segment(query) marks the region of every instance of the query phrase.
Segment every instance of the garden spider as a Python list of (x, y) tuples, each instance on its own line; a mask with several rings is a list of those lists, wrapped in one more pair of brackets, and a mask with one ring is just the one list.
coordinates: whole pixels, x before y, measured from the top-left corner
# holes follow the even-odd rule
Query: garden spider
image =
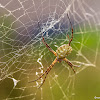
[(71, 45), (71, 41), (73, 40), (73, 27), (69, 17), (67, 13), (67, 16), (69, 20), (71, 27), (72, 33), (71, 34), (71, 38), (70, 40), (69, 37), (68, 33), (67, 36), (69, 40), (69, 43), (68, 44), (64, 44), (57, 48), (56, 52), (46, 43), (44, 38), (42, 33), (42, 40), (44, 44), (48, 49), (49, 51), (53, 53), (56, 57), (54, 61), (52, 63), (42, 75), (35, 80), (28, 82), (31, 83), (29, 82), (34, 82), (38, 80), (44, 76), (45, 74), (45, 77), (42, 83), (39, 87), (40, 88), (43, 84), (45, 81), (48, 74), (55, 64), (55, 63), (59, 62), (64, 61), (71, 67), (75, 74), (75, 71), (73, 67), (74, 66), (75, 67), (79, 67), (79, 66), (72, 64), (66, 57), (66, 55), (69, 55), (71, 53), (72, 49), (73, 48), (69, 45)]

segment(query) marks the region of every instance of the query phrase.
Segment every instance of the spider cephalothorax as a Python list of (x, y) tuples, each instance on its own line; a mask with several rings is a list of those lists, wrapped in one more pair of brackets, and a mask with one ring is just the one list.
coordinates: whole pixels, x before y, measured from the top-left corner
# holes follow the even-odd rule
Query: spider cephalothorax
[[(66, 57), (67, 55), (70, 54), (72, 50), (72, 47), (70, 45), (72, 40), (73, 40), (73, 28), (70, 19), (67, 13), (68, 18), (71, 25), (71, 29), (72, 29), (71, 39), (69, 39), (69, 35), (67, 34), (67, 36), (69, 40), (69, 43), (68, 44), (64, 44), (57, 48), (56, 52), (46, 43), (45, 40), (42, 34), (42, 40), (44, 44), (47, 47), (50, 52), (52, 52), (56, 57), (55, 60), (52, 63), (47, 69), (41, 76), (37, 78), (36, 80), (33, 81), (30, 81), (30, 82), (34, 82), (38, 80), (41, 78), (45, 75), (45, 77), (42, 83), (39, 88), (43, 85), (43, 83), (45, 82), (45, 79), (46, 79), (47, 75), (50, 71), (56, 62), (57, 63), (57, 62), (65, 61), (72, 69), (74, 71), (75, 74), (75, 70), (73, 69), (73, 65), (74, 67), (79, 67), (78, 66), (71, 63)], [(38, 25), (39, 25), (39, 22)], [(46, 74), (46, 75), (45, 74)]]

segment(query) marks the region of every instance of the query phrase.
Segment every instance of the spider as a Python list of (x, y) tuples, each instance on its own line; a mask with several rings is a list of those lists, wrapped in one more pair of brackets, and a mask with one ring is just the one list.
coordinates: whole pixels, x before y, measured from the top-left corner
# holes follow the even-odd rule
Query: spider
[(72, 69), (74, 72), (75, 74), (75, 71), (73, 67), (73, 66), (76, 67), (80, 67), (76, 65), (75, 65), (69, 61), (66, 57), (68, 55), (72, 52), (71, 42), (73, 39), (73, 27), (69, 17), (67, 13), (67, 16), (69, 20), (71, 27), (71, 31), (72, 31), (71, 35), (71, 39), (70, 40), (68, 33), (67, 36), (69, 40), (69, 43), (68, 44), (64, 44), (57, 48), (56, 53), (45, 41), (45, 40), (42, 33), (42, 40), (43, 44), (47, 47), (49, 51), (53, 53), (56, 57), (54, 61), (52, 63), (42, 75), (35, 80), (29, 82), (29, 83), (34, 82), (40, 79), (45, 75), (44, 79), (43, 80), (43, 81), (39, 87), (40, 88), (44, 83), (48, 74), (53, 67), (57, 62), (65, 61)]

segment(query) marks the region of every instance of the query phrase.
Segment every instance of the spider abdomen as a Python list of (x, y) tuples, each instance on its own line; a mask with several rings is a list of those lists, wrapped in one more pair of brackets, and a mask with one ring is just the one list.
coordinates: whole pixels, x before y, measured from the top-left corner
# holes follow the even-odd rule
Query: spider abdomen
[(62, 45), (59, 47), (58, 48), (56, 51), (57, 55), (57, 58), (63, 58), (67, 55), (71, 53), (72, 49), (71, 45), (70, 47), (69, 44), (65, 44), (63, 45)]

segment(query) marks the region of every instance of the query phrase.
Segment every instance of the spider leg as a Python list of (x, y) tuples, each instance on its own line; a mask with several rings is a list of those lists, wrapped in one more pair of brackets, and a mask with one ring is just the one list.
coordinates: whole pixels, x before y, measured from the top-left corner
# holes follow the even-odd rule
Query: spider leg
[(42, 75), (35, 80), (29, 82), (29, 83), (34, 82), (38, 80), (43, 77), (46, 72), (45, 79), (44, 77), (42, 84), (38, 87), (40, 88), (43, 84), (44, 83), (47, 76), (47, 75), (54, 65), (58, 60), (57, 59), (56, 57), (55, 59), (52, 63)]
[(70, 40), (69, 41), (69, 47), (70, 45), (70, 44), (73, 39), (73, 27), (68, 14), (67, 14), (69, 21), (71, 25), (72, 34), (70, 35), (72, 35)]
[(40, 88), (44, 83), (48, 74), (53, 67), (56, 62), (58, 61), (56, 57), (55, 59), (52, 63), (47, 69), (45, 72), (46, 73), (45, 78), (44, 77), (42, 84), (38, 87)]
[(44, 44), (49, 50), (51, 52), (56, 56), (57, 56), (57, 53), (46, 43), (44, 38), (42, 34), (42, 38), (43, 40), (42, 41)]
[(46, 70), (41, 76), (36, 79), (37, 80), (29, 81), (28, 83), (34, 82), (38, 80), (43, 77), (46, 72)]
[(46, 72), (45, 79), (44, 77), (42, 84), (37, 88), (40, 88), (44, 83), (49, 72)]
[[(42, 34), (42, 41), (44, 44), (49, 50), (51, 52), (56, 56), (57, 56), (57, 53), (46, 43), (44, 37), (43, 36), (43, 32)], [(38, 21), (38, 26), (40, 30), (40, 25)]]
[(74, 66), (75, 67), (77, 66), (73, 64), (66, 58), (62, 59), (71, 67), (75, 74), (75, 71), (73, 67)]
[(70, 41), (68, 33), (67, 36)]

